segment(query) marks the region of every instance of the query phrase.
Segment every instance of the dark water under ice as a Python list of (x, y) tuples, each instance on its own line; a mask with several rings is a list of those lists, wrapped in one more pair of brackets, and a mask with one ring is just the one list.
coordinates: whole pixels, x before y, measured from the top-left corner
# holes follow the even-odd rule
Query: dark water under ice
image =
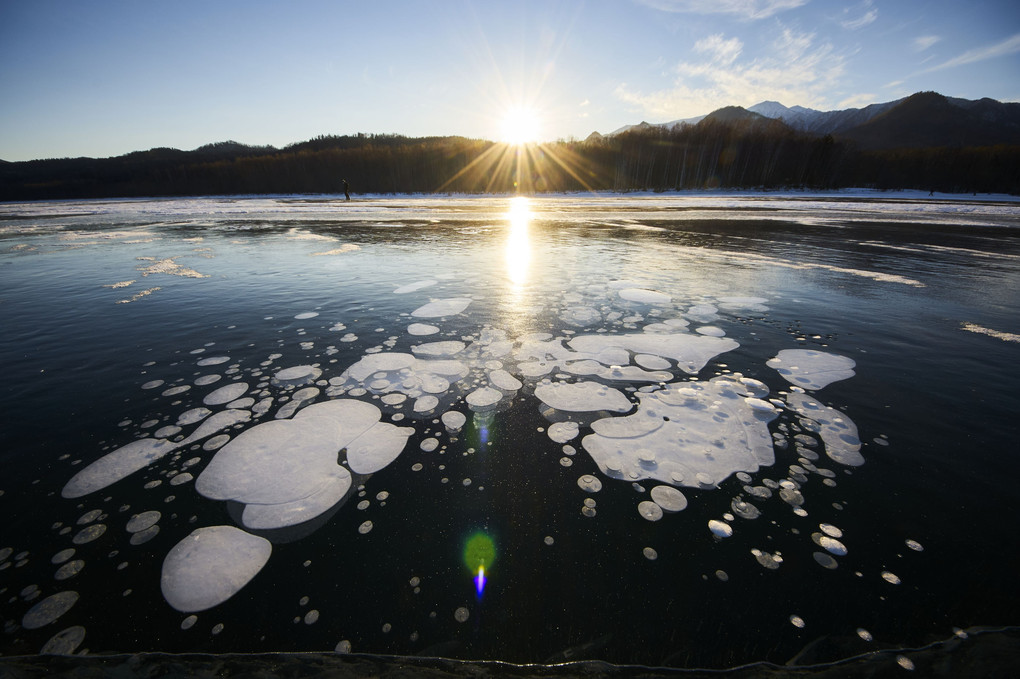
[[(0, 457), (0, 606), (2, 655), (56, 650), (197, 652), (333, 651), (543, 662), (585, 658), (652, 665), (720, 667), (761, 660), (783, 663), (820, 638), (805, 659), (826, 660), (879, 648), (916, 646), (971, 626), (1016, 624), (1020, 551), (1012, 525), (1017, 503), (1020, 334), (1020, 208), (1009, 202), (844, 194), (832, 198), (801, 195), (365, 199), (351, 202), (301, 197), (60, 202), (0, 205)], [(709, 481), (616, 478), (593, 459), (583, 443), (595, 421), (627, 413), (557, 409), (535, 396), (543, 381), (610, 386), (636, 404), (639, 394), (738, 374), (767, 385), (774, 464)], [(301, 388), (309, 405), (339, 398), (369, 402), (408, 437), (398, 456), (371, 474), (356, 474), (345, 498), (310, 521), (270, 532), (245, 527), (240, 503), (209, 499), (195, 489), (204, 469), (246, 431), (273, 420)], [(175, 611), (160, 589), (165, 558), (193, 530), (230, 525), (267, 539), (272, 553), (257, 574), (224, 602), (202, 611)], [(726, 337), (736, 342), (691, 373), (668, 358), (668, 379), (637, 381), (569, 371), (570, 357), (538, 376), (527, 343), (637, 335)], [(142, 437), (181, 441), (202, 425), (177, 421), (194, 407), (224, 412), (227, 404), (202, 405), (210, 392), (243, 381), (254, 403), (231, 403), (251, 418), (195, 441), (94, 492), (70, 499), (60, 494), (69, 480), (96, 460)], [(855, 374), (806, 393), (855, 425), (864, 465), (833, 461), (810, 419), (788, 405), (799, 391), (766, 362), (793, 348), (852, 358)], [(390, 386), (352, 383), (344, 371), (370, 356), (407, 353), (433, 342), (463, 342), (438, 358), (463, 363), (434, 410), (419, 413)], [(660, 484), (679, 488), (688, 506), (649, 522), (638, 510)], [(465, 561), (465, 546), (479, 532), (492, 541), (483, 595)], [(497, 403), (472, 407), (470, 395), (492, 383), (498, 368), (521, 382), (520, 389), (497, 389)], [(464, 309), (439, 316), (412, 315), (433, 300), (470, 300)], [(144, 540), (126, 529), (131, 517), (155, 510), (160, 516)], [(299, 365), (322, 371), (306, 384), (288, 384), (273, 375)], [(576, 421), (578, 436), (554, 442), (552, 425)], [(466, 415), (464, 428), (451, 432), (439, 418), (449, 410)], [(208, 583), (237, 566), (228, 560), (195, 581)], [(758, 518), (734, 516), (734, 501), (757, 507)], [(595, 494), (578, 487), (587, 474), (603, 485)], [(414, 322), (438, 329), (431, 335), (411, 334)], [(715, 535), (708, 522), (729, 526), (730, 537)]]

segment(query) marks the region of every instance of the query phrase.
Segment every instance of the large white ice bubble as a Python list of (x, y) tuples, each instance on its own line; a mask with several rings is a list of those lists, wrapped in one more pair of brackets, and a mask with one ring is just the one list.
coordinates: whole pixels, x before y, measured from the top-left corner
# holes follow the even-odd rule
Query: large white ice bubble
[(689, 374), (697, 374), (711, 360), (720, 354), (738, 348), (740, 344), (731, 338), (686, 334), (643, 334), (607, 335), (589, 335), (575, 337), (568, 342), (569, 346), (577, 352), (596, 354), (610, 347), (616, 347), (640, 354), (648, 354), (674, 360), (679, 368)]
[(757, 410), (747, 403), (747, 391), (736, 377), (722, 376), (707, 382), (673, 383), (660, 390), (638, 393), (639, 407), (633, 415), (598, 420), (591, 425), (594, 433), (582, 439), (583, 446), (602, 471), (609, 476), (633, 481), (650, 478), (671, 484), (681, 483), (693, 487), (716, 485), (731, 474), (741, 471), (751, 472), (774, 463), (773, 443), (767, 424), (777, 413)]
[(111, 452), (87, 466), (72, 477), (63, 488), (61, 493), (64, 498), (78, 498), (106, 487), (142, 469), (177, 449), (178, 445), (164, 439), (155, 439), (147, 438), (134, 441)]
[(644, 304), (659, 305), (668, 305), (671, 301), (671, 297), (667, 294), (658, 291), (641, 288), (626, 288), (619, 290), (618, 294), (621, 298), (626, 300)]
[(626, 412), (632, 409), (634, 404), (620, 391), (595, 382), (583, 381), (575, 383), (565, 383), (561, 382), (541, 384), (535, 387), (535, 396), (544, 403), (554, 409), (569, 412), (592, 412), (597, 411)]
[(461, 313), (469, 306), (472, 300), (469, 298), (447, 298), (435, 300), (426, 304), (411, 312), (411, 316), (417, 318), (433, 318), (451, 316)]
[(236, 382), (221, 387), (210, 393), (202, 400), (205, 405), (220, 405), (228, 403), (241, 397), (248, 389), (248, 384), (241, 382)]
[(232, 526), (213, 526), (197, 529), (172, 548), (165, 558), (162, 569), (161, 588), (165, 599), (176, 610), (189, 613), (209, 609), (229, 599), (254, 578), (267, 562), (272, 550), (271, 543), (266, 539), (252, 535)]
[(866, 461), (860, 452), (861, 446), (856, 426), (852, 420), (839, 410), (823, 405), (808, 395), (800, 393), (791, 393), (786, 398), (787, 404), (791, 409), (811, 421), (805, 422), (805, 426), (815, 424), (825, 446), (827, 455), (836, 462), (850, 466), (860, 466)]
[(767, 361), (766, 365), (774, 369), (790, 383), (811, 390), (819, 390), (834, 382), (855, 376), (855, 361), (842, 355), (806, 349), (789, 349), (779, 351), (775, 357)]
[(381, 470), (394, 461), (402, 452), (409, 436), (414, 433), (414, 429), (406, 427), (400, 427), (387, 423), (379, 422), (370, 429), (366, 433), (347, 445), (347, 462), (351, 470), (360, 474), (371, 474)]

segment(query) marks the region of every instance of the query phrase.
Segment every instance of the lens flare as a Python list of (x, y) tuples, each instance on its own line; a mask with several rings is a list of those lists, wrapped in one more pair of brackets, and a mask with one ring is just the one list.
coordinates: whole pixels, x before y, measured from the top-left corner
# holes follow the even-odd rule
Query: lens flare
[(486, 582), (485, 569), (483, 565), (479, 565), (477, 573), (474, 579), (476, 587), (477, 594), (480, 598), (483, 594), (483, 593)]
[(472, 574), (478, 598), (482, 596), (487, 581), (486, 569), (491, 567), (496, 555), (495, 546), (492, 538), (480, 531), (473, 534), (466, 542), (464, 550), (464, 562)]

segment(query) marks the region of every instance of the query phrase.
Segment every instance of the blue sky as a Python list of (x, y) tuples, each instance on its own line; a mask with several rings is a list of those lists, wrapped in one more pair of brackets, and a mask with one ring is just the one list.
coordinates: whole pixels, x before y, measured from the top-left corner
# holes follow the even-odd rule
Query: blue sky
[(162, 146), (186, 149), (221, 140), (282, 146), (324, 134), (387, 133), (498, 138), (506, 110), (524, 105), (538, 112), (542, 139), (579, 138), (641, 121), (663, 122), (701, 114), (729, 104), (749, 106), (766, 99), (825, 110), (863, 106), (926, 90), (972, 99), (1020, 100), (1020, 4), (1014, 0), (636, 0), (396, 1), (124, 0), (0, 0), (0, 158), (8, 161), (71, 156), (105, 157)]

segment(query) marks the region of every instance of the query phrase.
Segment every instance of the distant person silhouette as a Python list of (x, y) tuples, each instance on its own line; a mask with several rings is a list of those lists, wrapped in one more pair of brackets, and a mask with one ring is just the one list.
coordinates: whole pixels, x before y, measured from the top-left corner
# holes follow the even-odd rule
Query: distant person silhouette
[(349, 191), (349, 185), (346, 179), (341, 180), (343, 183), (345, 198), (348, 201), (352, 200)]

